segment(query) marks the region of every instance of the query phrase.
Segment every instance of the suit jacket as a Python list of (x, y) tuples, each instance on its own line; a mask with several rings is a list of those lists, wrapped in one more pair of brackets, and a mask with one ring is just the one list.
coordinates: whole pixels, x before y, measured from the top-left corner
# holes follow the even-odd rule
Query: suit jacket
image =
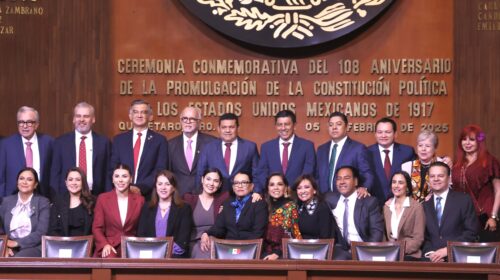
[[(220, 192), (216, 195), (215, 195), (213, 203), (214, 203), (213, 212), (214, 210), (214, 217), (217, 217), (221, 211), (221, 208), (223, 204), (229, 197), (229, 193), (227, 192)], [(193, 212), (194, 212), (196, 206), (199, 199), (199, 194), (185, 193), (183, 196), (183, 200), (190, 205)]]
[(101, 257), (103, 247), (108, 244), (114, 247), (117, 251), (117, 255), (112, 253), (109, 257), (120, 257), (120, 250), (121, 236), (136, 236), (137, 228), (141, 209), (144, 203), (144, 198), (139, 194), (129, 192), (128, 197), (128, 205), (126, 217), (124, 225), (122, 225), (118, 206), (118, 199), (115, 190), (101, 194), (98, 198), (94, 213), (94, 219), (92, 227), (92, 232), (94, 236), (95, 244), (95, 248), (94, 257)]
[(250, 141), (239, 138), (237, 138), (238, 144), (236, 160), (233, 168), (231, 174), (229, 174), (225, 164), (222, 148), (222, 139), (217, 139), (207, 144), (205, 148), (202, 150), (199, 163), (197, 167), (197, 185), (201, 184), (201, 177), (205, 169), (210, 168), (217, 168), (221, 171), (223, 178), (222, 190), (226, 191), (230, 190), (234, 176), (239, 172), (245, 172), (252, 175), (255, 178), (257, 178), (257, 169), (259, 157), (256, 144)]
[(268, 220), (268, 212), (266, 203), (263, 200), (253, 203), (251, 197), (246, 203), (241, 212), (238, 222), (236, 222), (236, 213), (235, 208), (230, 204), (236, 198), (232, 197), (224, 202), (222, 211), (216, 218), (215, 224), (207, 231), (208, 235), (226, 239), (241, 240), (245, 240), (263, 238), (265, 233)]
[[(75, 132), (73, 131), (57, 138), (54, 143), (52, 167), (51, 168), (51, 186), (56, 194), (65, 193), (67, 190), (65, 182), (67, 170), (77, 166), (75, 139)], [(111, 143), (107, 138), (92, 131), (92, 162), (91, 164), (93, 176), (93, 181), (92, 194), (97, 195), (106, 191), (108, 174), (108, 168), (111, 150)], [(90, 163), (86, 164), (90, 167)]]
[[(375, 174), (374, 181), (372, 188), (372, 193), (379, 201), (382, 206), (392, 195), (390, 178), (388, 179), (385, 174), (384, 163), (381, 158), (380, 153), (381, 152), (378, 144), (375, 144), (368, 147), (371, 170)], [(396, 172), (401, 171), (401, 166), (404, 162), (413, 160), (416, 156), (413, 148), (407, 145), (396, 143), (394, 143), (393, 150), (393, 154), (391, 164), (391, 176)]]
[[(287, 178), (289, 185), (293, 184), (298, 177), (304, 174), (310, 174), (314, 175), (315, 170), (316, 158), (313, 142), (299, 137), (295, 135), (291, 151), (289, 157), (288, 164), (285, 176)], [(256, 184), (254, 190), (256, 192), (263, 192), (266, 186), (265, 185), (266, 180), (269, 175), (276, 172), (283, 173), (279, 143), (279, 138), (276, 138), (261, 145), (261, 157), (259, 161)]]
[[(384, 232), (384, 221), (376, 198), (372, 197), (368, 197), (361, 199), (357, 199), (354, 208), (354, 222), (357, 231), (364, 242), (380, 242), (383, 240)], [(338, 192), (330, 192), (325, 195), (325, 199), (331, 210), (335, 209), (341, 196)], [(339, 243), (348, 248), (348, 245), (342, 234), (339, 232), (335, 235), (340, 239)]]
[(441, 226), (438, 225), (437, 216), (434, 204), (434, 195), (427, 201), (423, 202), (423, 206), (426, 219), (426, 226), (423, 249), (424, 253), (437, 250), (447, 246), (447, 241), (470, 242), (476, 241), (479, 227), (479, 225), (472, 201), (468, 194), (453, 191), (449, 190), (443, 210), (441, 218)]
[[(32, 198), (31, 203), (31, 211), (32, 213), (30, 217), (31, 225), (31, 233), (25, 237), (17, 239), (14, 239), (19, 245), (21, 250), (28, 248), (39, 247), (41, 246), (41, 237), (47, 234), (49, 224), (50, 208), (50, 204), (47, 198), (35, 194)], [(5, 197), (0, 207), (0, 220), (3, 224), (3, 231), (10, 236), (10, 225), (13, 217), (11, 211), (16, 206), (18, 198), (17, 194)]]
[[(146, 196), (150, 195), (152, 189), (155, 181), (156, 172), (166, 169), (169, 158), (168, 151), (168, 144), (164, 136), (148, 129), (143, 149), (138, 168), (138, 174), (135, 174), (134, 166), (133, 141), (133, 130), (128, 131), (115, 136), (112, 146), (111, 163), (110, 167), (111, 173), (113, 168), (120, 163), (125, 164), (131, 168), (134, 178), (136, 177), (136, 185), (141, 189), (141, 193)], [(108, 181), (111, 190), (112, 186), (111, 181)]]
[[(50, 225), (48, 235), (53, 236), (69, 236), (69, 216), (70, 198), (69, 193), (63, 193), (58, 196), (55, 200), (53, 204), (50, 209)], [(85, 235), (89, 235), (92, 234), (92, 230), (93, 214), (89, 214), (86, 212), (88, 214), (84, 216), (84, 227)]]
[[(170, 209), (167, 221), (167, 231), (160, 237), (167, 236), (174, 236), (174, 242), (184, 250), (184, 254), (180, 257), (189, 257), (189, 245), (193, 221), (191, 208), (187, 203), (180, 207), (172, 203)], [(149, 207), (148, 203), (145, 203), (142, 208), (137, 231), (137, 236), (142, 237), (156, 237), (156, 224), (155, 220), (158, 209), (158, 205), (152, 208)]]
[[(2, 144), (0, 146), (0, 197), (4, 197), (13, 194), (17, 189), (17, 175), (20, 170), (26, 167), (26, 162), (21, 134), (15, 134), (2, 140)], [(40, 162), (40, 174), (38, 174), (40, 182), (39, 188), (42, 195), (46, 197), (51, 197), (50, 186), (50, 168), (52, 160), (53, 138), (47, 135), (37, 133), (36, 135), (38, 143)]]
[[(336, 170), (343, 166), (348, 165), (357, 168), (360, 174), (360, 180), (359, 185), (366, 188), (371, 192), (374, 180), (368, 157), (368, 153), (366, 147), (361, 143), (347, 137), (347, 138), (341, 151), (336, 151), (340, 153), (336, 165)], [(329, 154), (332, 141), (330, 141), (318, 147), (317, 154), (316, 176), (319, 186), (320, 192), (325, 193), (330, 191), (330, 183), (328, 182), (329, 176)], [(334, 187), (332, 192), (337, 192), (336, 188)], [(336, 180), (334, 176), (333, 183)]]
[[(417, 258), (421, 258), (421, 247), (424, 241), (425, 221), (425, 216), (423, 208), (421, 204), (410, 197), (410, 206), (403, 211), (398, 227), (398, 240), (402, 240), (405, 241), (405, 254)], [(392, 213), (388, 205), (384, 205), (383, 211), (384, 215), (386, 234), (386, 239), (390, 241), (397, 241), (391, 237), (391, 219)]]
[(183, 138), (183, 133), (168, 141), (169, 158), (168, 169), (174, 173), (179, 187), (178, 189), (181, 195), (191, 192), (195, 192), (198, 186), (195, 184), (197, 171), (197, 167), (201, 152), (208, 143), (216, 139), (216, 138), (210, 135), (198, 132), (196, 147), (193, 148), (194, 157), (191, 170), (189, 170), (185, 156)]

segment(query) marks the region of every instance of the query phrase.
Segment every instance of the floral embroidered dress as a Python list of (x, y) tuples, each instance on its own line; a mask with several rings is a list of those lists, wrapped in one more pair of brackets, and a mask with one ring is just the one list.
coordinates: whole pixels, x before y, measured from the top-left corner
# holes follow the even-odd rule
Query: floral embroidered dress
[(274, 253), (281, 257), (282, 255), (282, 238), (289, 238), (302, 239), (298, 223), (298, 213), (297, 206), (294, 202), (285, 198), (281, 198), (271, 202), (272, 211), (269, 217), (269, 221), (264, 242), (264, 255), (269, 255)]

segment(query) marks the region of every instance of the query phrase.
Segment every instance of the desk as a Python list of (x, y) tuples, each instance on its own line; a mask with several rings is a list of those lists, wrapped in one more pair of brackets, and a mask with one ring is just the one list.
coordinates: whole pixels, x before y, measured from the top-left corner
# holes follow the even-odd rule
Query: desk
[(40, 279), (101, 280), (147, 280), (162, 279), (166, 277), (170, 280), (257, 280), (274, 280), (318, 280), (351, 279), (451, 279), (455, 280), (464, 279), (477, 280), (481, 279), (500, 280), (500, 264), (465, 264), (405, 262), (400, 263), (392, 262), (325, 261), (302, 261), (290, 260), (268, 261), (240, 261), (172, 259), (164, 260), (100, 259), (54, 259), (32, 258), (21, 259), (9, 258), (2, 259), (0, 261), (0, 279)]

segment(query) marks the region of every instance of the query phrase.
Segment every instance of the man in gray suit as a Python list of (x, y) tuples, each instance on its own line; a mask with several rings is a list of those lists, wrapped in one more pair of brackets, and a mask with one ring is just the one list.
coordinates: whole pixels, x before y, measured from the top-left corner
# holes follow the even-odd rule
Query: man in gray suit
[(211, 141), (215, 139), (213, 136), (199, 132), (199, 128), (202, 116), (200, 109), (195, 107), (187, 107), (180, 113), (180, 121), (182, 128), (182, 133), (169, 141), (168, 144), (170, 153), (168, 167), (175, 175), (177, 180), (178, 189), (181, 195), (188, 192), (195, 192), (199, 186), (195, 186), (196, 171), (200, 153), (204, 146)]

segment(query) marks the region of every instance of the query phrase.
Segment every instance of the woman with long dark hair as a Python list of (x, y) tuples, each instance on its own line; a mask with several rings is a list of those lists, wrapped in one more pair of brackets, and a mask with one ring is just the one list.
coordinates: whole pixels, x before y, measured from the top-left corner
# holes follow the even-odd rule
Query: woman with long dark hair
[(67, 192), (59, 195), (55, 201), (51, 208), (49, 235), (56, 236), (77, 236), (88, 235), (92, 233), (92, 227), (93, 215), (95, 204), (95, 199), (91, 193), (85, 175), (81, 169), (76, 167), (68, 170), (66, 174), (65, 181), (67, 189)]

